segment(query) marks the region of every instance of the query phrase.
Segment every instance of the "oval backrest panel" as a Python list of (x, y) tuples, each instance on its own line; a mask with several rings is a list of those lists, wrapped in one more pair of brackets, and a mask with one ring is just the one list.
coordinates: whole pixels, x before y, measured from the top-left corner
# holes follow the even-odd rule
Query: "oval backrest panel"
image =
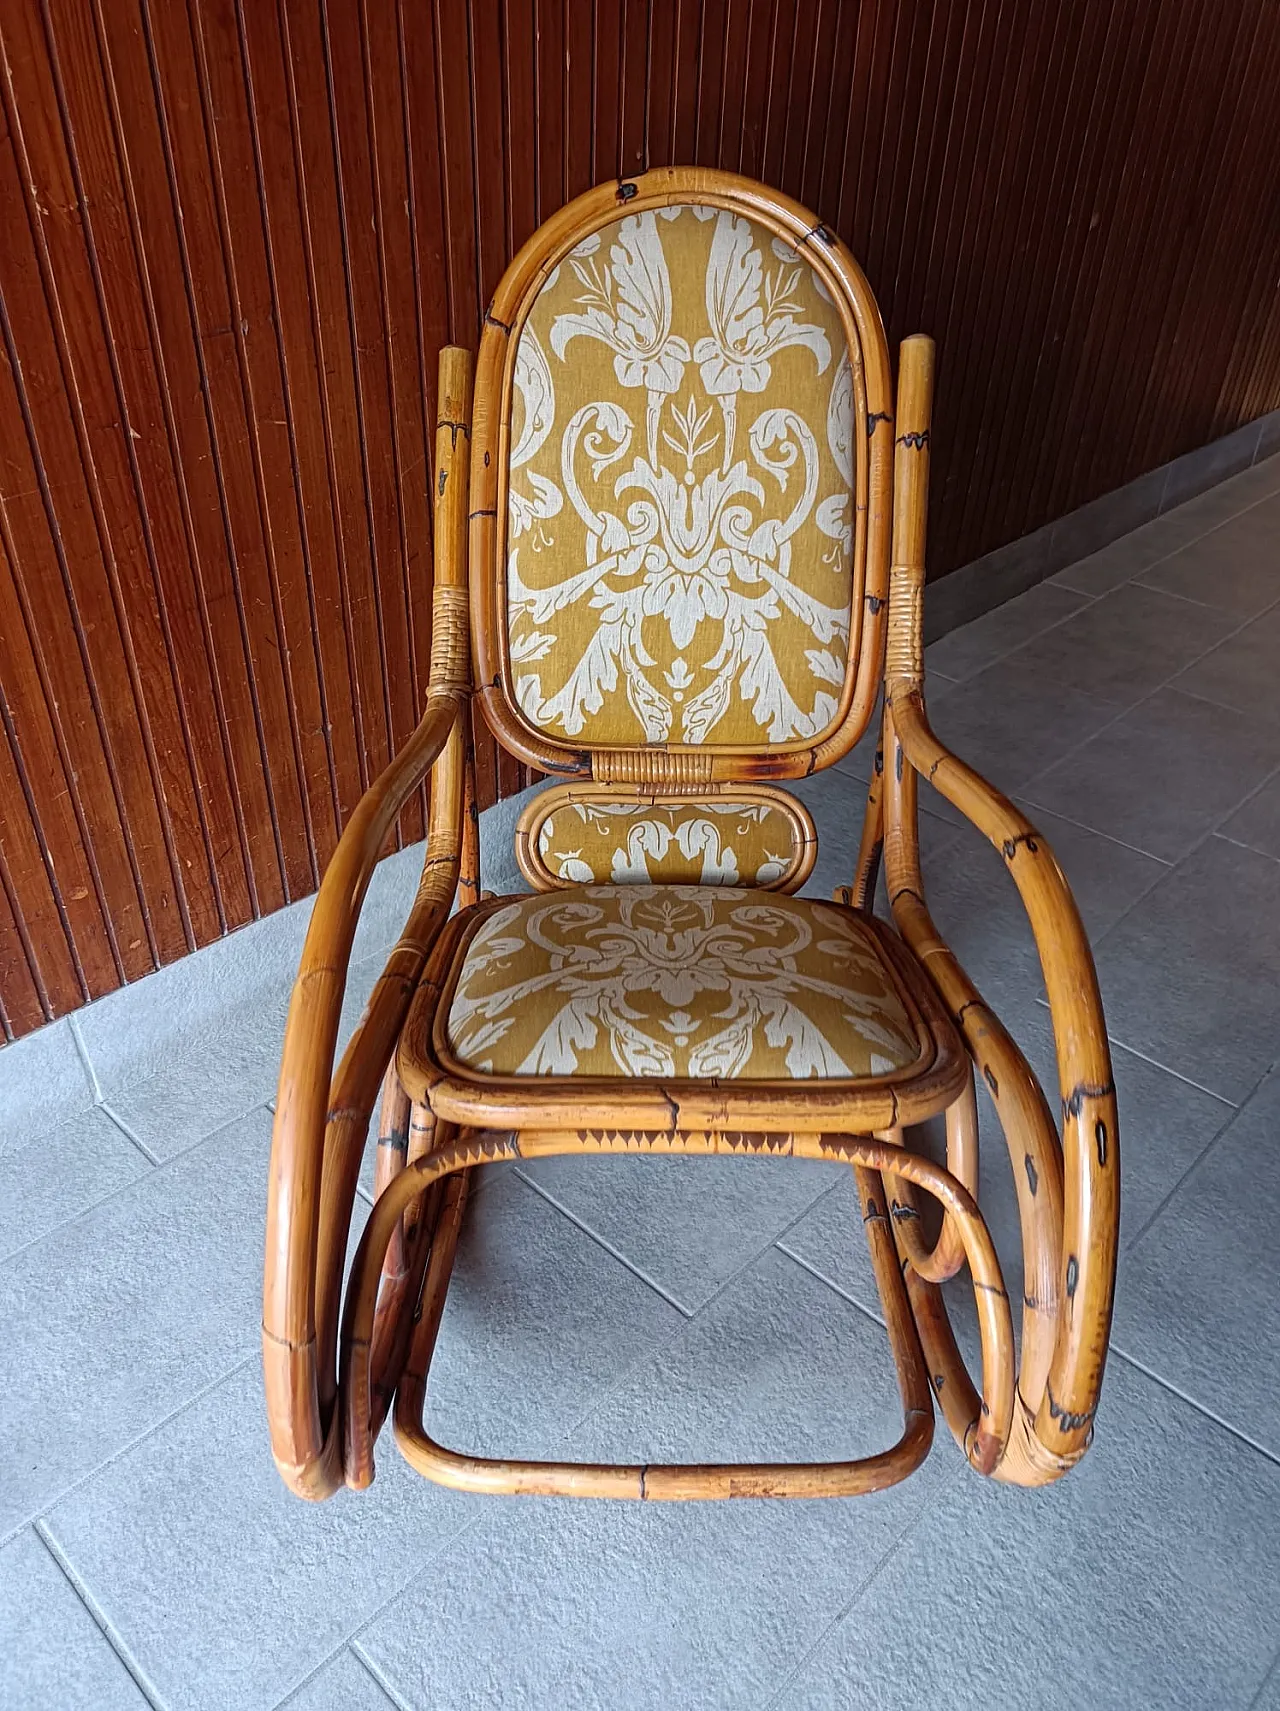
[(590, 783), (553, 786), (537, 795), (521, 814), (516, 837), (516, 858), (526, 878), (538, 891), (585, 883), (671, 883), (740, 886), (789, 892), (798, 889), (811, 872), (817, 849), (816, 831), (807, 809), (791, 795), (770, 785), (721, 785), (714, 795), (673, 796)]
[[(871, 392), (888, 393), (883, 338), (866, 283), (832, 236), (794, 205), (742, 180), (692, 172), (646, 174), (622, 203), (597, 190), (564, 211), (514, 264), (495, 299), (480, 352), (473, 459), (473, 573), (488, 584), (473, 605), (483, 704), (501, 740), (548, 770), (643, 781), (646, 765), (620, 755), (690, 754), (676, 777), (688, 786), (734, 776), (793, 775), (845, 751), (871, 711), (859, 698), (859, 649), (879, 645), (884, 563), (868, 567), (868, 513), (886, 492), (892, 433), (883, 397), (871, 401), (859, 314), (878, 341)], [(877, 561), (886, 557), (887, 503), (874, 540)]]

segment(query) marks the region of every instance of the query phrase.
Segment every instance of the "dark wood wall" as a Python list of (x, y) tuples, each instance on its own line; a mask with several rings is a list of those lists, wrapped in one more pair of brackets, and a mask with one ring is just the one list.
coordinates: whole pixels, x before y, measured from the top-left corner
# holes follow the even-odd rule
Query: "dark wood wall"
[[(931, 569), (937, 575), (1280, 403), (1280, 9), (1267, 0), (648, 0), (5, 0), (0, 78), (0, 1015), (13, 1037), (314, 888), (346, 814), (415, 720), (428, 658), (428, 460), (435, 352), (445, 340), (473, 343), (484, 303), (512, 251), (563, 201), (601, 178), (678, 160), (723, 165), (779, 183), (837, 227), (866, 265), (894, 337), (923, 328), (941, 342)], [(486, 740), (477, 757), (485, 797), (523, 782)]]

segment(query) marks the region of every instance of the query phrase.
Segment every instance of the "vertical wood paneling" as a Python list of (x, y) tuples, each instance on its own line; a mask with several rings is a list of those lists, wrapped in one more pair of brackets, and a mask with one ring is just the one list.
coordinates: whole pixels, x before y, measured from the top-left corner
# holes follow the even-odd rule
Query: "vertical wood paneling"
[[(869, 271), (893, 340), (921, 328), (940, 340), (931, 551), (936, 576), (1280, 404), (1279, 14), (1263, 0), (930, 0), (16, 0), (0, 22), (0, 1025), (11, 1038), (312, 889), (359, 794), (411, 730), (425, 689), (430, 623), (430, 444), (436, 353), (446, 340), (472, 344), (495, 281), (540, 220), (598, 179), (680, 160), (768, 177), (837, 226)], [(521, 787), (531, 776), (476, 729), (480, 800)], [(421, 835), (421, 802), (400, 835)]]

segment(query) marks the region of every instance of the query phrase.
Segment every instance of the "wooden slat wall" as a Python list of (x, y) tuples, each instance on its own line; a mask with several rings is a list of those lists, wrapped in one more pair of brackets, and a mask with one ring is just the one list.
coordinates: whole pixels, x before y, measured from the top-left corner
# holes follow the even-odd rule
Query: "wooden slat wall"
[[(1280, 404), (1280, 9), (1260, 0), (481, 0), (7, 0), (0, 15), (0, 905), (0, 1021), (11, 1038), (312, 889), (359, 793), (409, 731), (422, 697), (429, 639), (429, 433), (436, 352), (444, 340), (473, 343), (485, 302), (507, 260), (540, 220), (595, 180), (677, 160), (720, 165), (775, 181), (836, 225), (868, 268), (894, 339), (923, 328), (941, 342), (931, 570), (950, 569)], [(482, 737), (477, 759), (482, 799), (521, 787), (522, 769)]]

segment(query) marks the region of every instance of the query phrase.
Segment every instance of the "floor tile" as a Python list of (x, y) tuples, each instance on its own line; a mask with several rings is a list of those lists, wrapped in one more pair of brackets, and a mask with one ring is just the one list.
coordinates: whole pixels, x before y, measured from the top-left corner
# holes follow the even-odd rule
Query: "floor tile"
[(0, 1119), (5, 1143), (12, 1147), (35, 1139), (88, 1110), (96, 1097), (74, 1039), (70, 1018), (64, 1018), (0, 1048)]
[(483, 811), (480, 820), (481, 886), (499, 896), (520, 894), (529, 891), (528, 883), (520, 872), (514, 856), (515, 826), (521, 812), (548, 785), (538, 784)]
[(1166, 467), (1166, 477), (1162, 490), (1161, 504), (1165, 507), (1192, 502), (1199, 496), (1216, 493), (1220, 487), (1234, 476), (1247, 472), (1251, 467), (1258, 443), (1258, 427), (1249, 423), (1235, 430), (1172, 460)]
[(1036, 1494), (966, 1477), (952, 1484), (775, 1701), (776, 1711), (816, 1711), (945, 1704), (982, 1706), (1051, 1705), (1058, 1711), (1129, 1711), (1130, 1706), (1176, 1711), (1248, 1711), (1280, 1636), (1280, 1531), (1273, 1522), (1280, 1496), (1280, 1469), (1128, 1366), (1112, 1359), (1091, 1453), (1064, 1482)]
[(46, 1521), (51, 1535), (169, 1711), (266, 1711), (308, 1677), (353, 1631), (413, 1577), (474, 1513), (470, 1501), (414, 1474), (389, 1442), (380, 1443), (377, 1479), (366, 1493), (340, 1492), (320, 1505), (303, 1502), (287, 1490), (274, 1468), (268, 1442), (259, 1362), (254, 1359), (120, 1457), (54, 1508)]
[(1251, 523), (1247, 514), (1225, 524), (1140, 574), (1138, 583), (1210, 607), (1242, 620), (1252, 617), (1272, 606), (1280, 595), (1277, 579), (1280, 562), (1274, 532)]
[(787, 786), (807, 807), (814, 818), (819, 834), (818, 856), (813, 870), (801, 890), (803, 896), (830, 900), (835, 889), (852, 883), (866, 806), (866, 783), (846, 766), (827, 769), (808, 778), (788, 782)]
[[(1136, 583), (1127, 583), (1085, 607), (1049, 632), (1025, 644), (1007, 658), (1006, 664), (1119, 706), (1132, 706), (1223, 639), (1240, 621)], [(1076, 727), (1078, 741), (1092, 734)]]
[(1268, 721), (1280, 722), (1280, 672), (1276, 671), (1280, 654), (1280, 610), (1263, 614), (1220, 644), (1173, 680), (1173, 687)]
[[(937, 1490), (947, 1466), (933, 1457), (911, 1481), (873, 1497), (816, 1503), (631, 1504), (522, 1500), (493, 1505), (481, 1525), (437, 1560), (430, 1581), (393, 1602), (356, 1642), (405, 1704), (416, 1709), (616, 1705), (633, 1711), (680, 1706), (761, 1706)], [(776, 1252), (753, 1268), (635, 1375), (570, 1439), (572, 1454), (694, 1458), (727, 1455), (835, 1456), (885, 1444), (900, 1432), (900, 1409), (883, 1331)]]
[(152, 1169), (144, 1155), (99, 1108), (91, 1108), (79, 1117), (38, 1138), (7, 1144), (11, 1137), (0, 1131), (0, 1261)]
[[(1047, 579), (1049, 585), (1090, 597), (1098, 597), (1133, 579), (1142, 567), (1139, 554), (1128, 545), (1144, 532), (1140, 530), (1130, 536), (1126, 536), (1067, 566)], [(1154, 542), (1148, 550), (1153, 558), (1162, 556), (1163, 551)]]
[[(1121, 708), (1073, 685), (1070, 672), (1028, 660), (1028, 648), (1020, 648), (963, 683), (929, 695), (929, 712), (936, 735), (955, 754), (1006, 793), (1016, 793), (1024, 783), (1113, 720)], [(1047, 642), (1096, 608), (1092, 604), (1041, 639)]]
[(686, 1323), (682, 1315), (513, 1172), (496, 1180), (470, 1212), (459, 1249), (427, 1393), (427, 1425), (433, 1436), (450, 1445), (489, 1455), (540, 1455), (589, 1410), (598, 1393)]
[(1024, 796), (1039, 807), (1066, 814), (1097, 830), (1168, 862), (1178, 860), (1250, 795), (1280, 764), (1280, 723), (1266, 726), (1234, 710), (1167, 688), (1137, 705), (1111, 726), (1025, 785)]
[(734, 1158), (561, 1158), (530, 1161), (521, 1172), (688, 1312), (695, 1312), (736, 1272), (764, 1248), (838, 1179), (842, 1168), (819, 1161)]
[(1244, 1098), (1280, 1051), (1280, 862), (1214, 836), (1159, 882), (1094, 949), (1112, 1035), (1138, 1052), (1236, 1103)]
[(1055, 585), (1097, 597), (1134, 578), (1151, 565), (1183, 547), (1203, 532), (1208, 525), (1198, 525), (1177, 511), (1155, 519), (1057, 572), (1050, 580)]
[[(1043, 986), (1035, 944), (1024, 906), (1004, 860), (972, 825), (938, 830), (938, 820), (921, 815), (921, 848), (926, 897), (932, 916), (966, 970), (993, 1003), (1038, 996)], [(1027, 802), (1018, 803), (1051, 846), (1068, 880), (1091, 940), (1097, 940), (1167, 870), (1161, 862)]]
[(1267, 1079), (1149, 1227), (1126, 1266), (1113, 1333), (1115, 1344), (1133, 1359), (1280, 1458), (1280, 1402), (1274, 1378), (1280, 1355), (1280, 1297), (1275, 1284), (1274, 1233), (1280, 1213), (1280, 1073)]
[(394, 1703), (381, 1688), (368, 1668), (348, 1647), (340, 1652), (301, 1688), (281, 1704), (280, 1711), (394, 1711)]
[(147, 1700), (36, 1532), (28, 1527), (0, 1550), (0, 1702), (7, 1711), (146, 1711)]
[(261, 1111), (230, 1126), (164, 1169), (159, 1169), (0, 1265), (0, 1437), (6, 1445), (6, 1476), (0, 1484), (0, 1536), (27, 1518), (256, 1349), (261, 1312), (261, 1266), (270, 1124)]
[(1278, 1656), (1266, 1681), (1258, 1696), (1250, 1707), (1250, 1711), (1280, 1711), (1280, 1656)]
[(942, 638), (926, 649), (925, 664), (926, 674), (938, 673), (953, 681), (963, 681), (1018, 646), (1067, 618), (1085, 602), (1085, 594), (1045, 581)]
[[(143, 1080), (132, 1082), (108, 1098), (112, 1113), (147, 1152), (161, 1161), (174, 1157), (214, 1130), (274, 1098), (277, 1089), (285, 1024), (291, 988), (290, 980), (260, 990), (253, 1003), (241, 1007), (211, 1039), (193, 1038), (165, 1066)], [(366, 1001), (386, 962), (380, 954), (350, 967), (343, 1003), (335, 1063), (359, 1020)]]
[(1222, 836), (1268, 854), (1280, 860), (1280, 773), (1270, 779), (1231, 816), (1220, 828)]

